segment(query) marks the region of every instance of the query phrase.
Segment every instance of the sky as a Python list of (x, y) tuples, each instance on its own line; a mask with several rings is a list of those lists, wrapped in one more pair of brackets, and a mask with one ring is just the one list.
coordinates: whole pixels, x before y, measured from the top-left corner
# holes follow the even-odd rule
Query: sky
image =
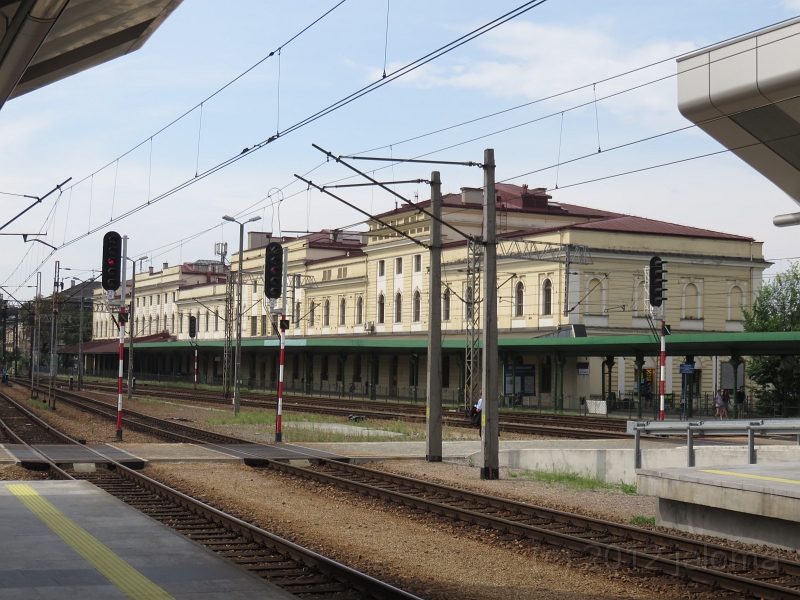
[[(549, 188), (554, 200), (748, 236), (764, 242), (764, 257), (776, 260), (770, 274), (786, 268), (790, 258), (800, 256), (796, 228), (775, 229), (771, 217), (798, 209), (782, 191), (730, 153), (591, 183), (581, 182), (720, 150), (721, 146), (695, 127), (615, 150), (618, 145), (682, 128), (689, 124), (677, 111), (674, 56), (799, 15), (800, 0), (549, 0), (521, 16), (301, 128), (286, 133), (261, 149), (239, 154), (369, 84), (519, 6), (522, 1), (427, 0), (347, 0), (302, 35), (285, 43), (340, 0), (307, 0), (291, 3), (268, 0), (241, 0), (224, 5), (210, 0), (185, 0), (139, 51), (7, 102), (0, 112), (0, 192), (41, 196), (71, 176), (63, 192), (49, 196), (5, 231), (37, 233), (59, 251), (12, 236), (0, 237), (0, 284), (20, 300), (33, 296), (36, 270), (42, 271), (43, 293), (50, 294), (55, 260), (60, 261), (63, 276), (85, 278), (100, 266), (102, 235), (112, 229), (129, 237), (129, 257), (149, 256), (143, 267), (213, 258), (214, 242), (226, 241), (231, 252), (238, 248), (238, 226), (223, 223), (222, 215), (263, 218), (246, 229), (281, 233), (358, 225), (363, 216), (295, 179), (297, 173), (319, 183), (356, 181), (346, 167), (327, 161), (312, 143), (341, 156), (351, 154), (480, 162), (485, 148), (495, 149), (498, 181)], [(482, 171), (478, 168), (409, 164), (394, 166), (358, 161), (382, 181), (428, 178), (432, 169), (441, 170), (444, 193), (482, 185)], [(372, 214), (395, 208), (395, 199), (383, 190), (339, 189), (340, 195)], [(9, 219), (31, 200), (0, 194), (0, 203)], [(404, 184), (395, 189), (410, 200), (429, 198), (426, 184)], [(217, 90), (263, 59), (256, 67), (206, 102)], [(660, 64), (608, 81), (603, 79), (653, 63)], [(234, 156), (240, 159), (214, 170)]]

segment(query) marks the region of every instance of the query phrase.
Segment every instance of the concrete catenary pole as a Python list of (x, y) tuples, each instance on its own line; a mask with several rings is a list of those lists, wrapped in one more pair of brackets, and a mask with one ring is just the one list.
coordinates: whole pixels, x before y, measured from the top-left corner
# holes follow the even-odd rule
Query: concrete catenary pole
[(50, 383), (48, 399), (48, 404), (54, 411), (56, 407), (55, 392), (58, 366), (57, 363), (57, 340), (58, 318), (58, 299), (60, 271), (60, 261), (55, 261), (55, 271), (53, 293), (51, 330), (50, 363)]
[(494, 153), (493, 149), (486, 149), (484, 155), (484, 182), (483, 241), (485, 245), (482, 305), (483, 344), (482, 377), (483, 407), (481, 415), (483, 463), (480, 473), (481, 480), (494, 480), (499, 478), (499, 428), (498, 370), (499, 366), (497, 312), (497, 263), (495, 167)]
[(441, 226), (441, 184), (439, 171), (433, 171), (431, 175), (431, 211), (432, 217), (430, 227), (431, 234), (429, 251), (430, 257), (428, 328), (427, 381), (426, 440), (426, 461), (431, 462), (442, 462), (442, 365), (441, 306), (442, 297), (441, 280), (441, 247), (442, 243)]
[(83, 345), (84, 319), (84, 310), (85, 290), (86, 284), (84, 283), (81, 287), (79, 330), (79, 345), (78, 370), (77, 387), (78, 391), (82, 390), (83, 378), (83, 360), (84, 362)]
[(129, 332), (128, 370), (127, 383), (127, 398), (132, 400), (133, 390), (133, 378), (134, 344), (134, 338), (136, 333), (135, 320), (135, 285), (136, 263), (135, 259), (132, 264), (131, 292), (129, 322), (130, 323)]

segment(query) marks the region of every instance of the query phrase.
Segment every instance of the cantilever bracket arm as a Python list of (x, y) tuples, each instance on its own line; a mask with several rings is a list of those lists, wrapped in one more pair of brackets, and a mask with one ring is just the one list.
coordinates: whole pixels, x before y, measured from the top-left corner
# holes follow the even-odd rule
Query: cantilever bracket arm
[(469, 240), (473, 237), (463, 232), (457, 228), (451, 225), (441, 218), (435, 216), (428, 211), (420, 207), (416, 204), (368, 175), (342, 160), (342, 158), (337, 156), (315, 144), (312, 144), (313, 147), (329, 157), (370, 181), (374, 185), (376, 185), (423, 213), (433, 220), (437, 221), (450, 229), (465, 239)]
[(19, 218), (56, 191), (61, 191), (61, 187), (70, 181), (73, 177), (69, 177), (69, 178), (60, 184), (56, 185), (53, 189), (46, 194), (40, 198), (36, 196), (36, 201), (29, 206), (10, 220), (0, 227), (0, 232), (4, 229), (9, 225)]
[(306, 183), (310, 186), (334, 198), (351, 208), (366, 216), (370, 219), (378, 222), (402, 236), (419, 245), (426, 249), (430, 247), (419, 240), (408, 235), (404, 232), (384, 221), (372, 215), (349, 202), (307, 179), (295, 173), (296, 178)]

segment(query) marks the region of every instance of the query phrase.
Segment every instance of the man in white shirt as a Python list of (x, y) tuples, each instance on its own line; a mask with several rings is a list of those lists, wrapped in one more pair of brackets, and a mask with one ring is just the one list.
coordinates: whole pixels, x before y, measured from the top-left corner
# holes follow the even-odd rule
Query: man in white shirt
[(483, 401), (482, 395), (481, 398), (480, 396), (476, 405), (476, 409), (477, 413), (482, 411)]

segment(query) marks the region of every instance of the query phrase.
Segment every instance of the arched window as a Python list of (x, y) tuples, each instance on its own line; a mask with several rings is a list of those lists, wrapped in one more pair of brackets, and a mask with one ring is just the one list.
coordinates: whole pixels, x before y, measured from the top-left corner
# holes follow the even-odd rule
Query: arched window
[(601, 280), (594, 278), (589, 281), (587, 288), (587, 296), (585, 302), (585, 314), (602, 314), (604, 309), (603, 302), (603, 290)]
[(330, 324), (330, 303), (329, 299), (325, 299), (323, 309), (323, 327), (328, 327)]
[(346, 323), (346, 300), (344, 297), (340, 299), (339, 316), (339, 325), (343, 327)]
[(293, 321), (295, 325), (298, 325), (300, 320), (301, 308), (301, 301), (300, 303), (299, 301), (295, 303), (294, 310)]
[(552, 283), (550, 279), (546, 279), (544, 282), (542, 292), (542, 315), (547, 316), (552, 315)]
[(524, 316), (524, 286), (521, 281), (516, 284), (515, 289), (515, 296), (514, 317), (520, 317)]
[(174, 312), (171, 316), (171, 322), (170, 329), (170, 333), (173, 333), (175, 330), (175, 317)]
[(734, 321), (741, 321), (743, 317), (742, 312), (744, 296), (742, 288), (738, 286), (733, 286), (730, 291), (729, 296), (729, 320)]
[(421, 296), (419, 290), (415, 290), (413, 297), (412, 318), (413, 322), (419, 322), (421, 319)]
[(214, 331), (218, 331), (219, 327), (219, 309), (215, 309), (214, 316)]
[(449, 321), (450, 319), (451, 293), (449, 288), (446, 288), (443, 295), (442, 302), (442, 320)]
[(152, 317), (149, 317), (148, 328), (148, 334), (152, 334)]
[(156, 333), (159, 333), (160, 331), (160, 317), (158, 316), (156, 316), (155, 325), (155, 329)]
[(362, 324), (363, 320), (363, 297), (359, 296), (356, 302), (356, 324), (358, 325)]
[(377, 311), (377, 321), (380, 325), (385, 323), (385, 299), (383, 294), (380, 294), (378, 298)]
[(210, 311), (207, 310), (205, 314), (205, 331), (208, 332), (210, 328)]
[(315, 304), (313, 300), (310, 301), (309, 316), (309, 327), (315, 327)]
[(698, 308), (699, 300), (699, 291), (697, 286), (690, 282), (684, 289), (684, 318), (689, 319), (695, 319), (699, 318), (699, 312)]
[(402, 323), (402, 294), (398, 291), (395, 296), (395, 314), (394, 323)]

